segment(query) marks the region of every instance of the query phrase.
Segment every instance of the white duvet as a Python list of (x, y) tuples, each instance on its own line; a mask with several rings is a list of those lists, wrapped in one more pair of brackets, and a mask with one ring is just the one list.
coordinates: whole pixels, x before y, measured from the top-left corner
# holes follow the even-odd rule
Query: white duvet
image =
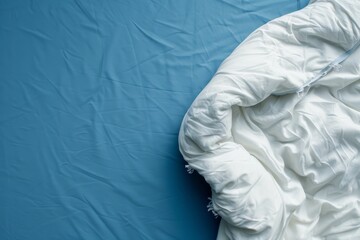
[(221, 65), (213, 78), (195, 100), (184, 118), (179, 135), (180, 150), (190, 167), (203, 176), (212, 189), (212, 208), (221, 218), (217, 240), (252, 239), (360, 239), (360, 46), (360, 0), (315, 0), (302, 10), (278, 18), (259, 28), (237, 47)]

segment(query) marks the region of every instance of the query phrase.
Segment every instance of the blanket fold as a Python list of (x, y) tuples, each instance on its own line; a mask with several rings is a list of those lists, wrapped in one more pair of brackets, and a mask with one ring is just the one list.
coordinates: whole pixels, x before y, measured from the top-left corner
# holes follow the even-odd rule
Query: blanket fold
[(340, 0), (311, 1), (304, 9), (273, 20), (256, 30), (235, 49), (229, 57), (225, 59), (212, 79), (195, 100), (184, 117), (179, 134), (179, 145), (180, 151), (189, 165), (205, 178), (212, 190), (213, 209), (222, 217), (217, 240), (234, 239), (321, 239), (327, 237), (331, 239), (345, 239), (349, 237), (360, 237), (360, 192), (358, 188), (360, 165), (360, 96), (359, 69), (360, 49), (360, 1)]

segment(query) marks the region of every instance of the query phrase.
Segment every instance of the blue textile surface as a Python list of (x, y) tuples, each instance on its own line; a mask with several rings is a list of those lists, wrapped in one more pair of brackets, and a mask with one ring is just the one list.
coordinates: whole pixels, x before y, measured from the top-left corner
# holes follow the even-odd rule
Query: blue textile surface
[(212, 77), (222, 60), (255, 29), (273, 18), (298, 10), (307, 4), (307, 0), (123, 0), (0, 0), (0, 240), (53, 240), (79, 239), (92, 240), (99, 239), (112, 240), (153, 239), (203, 240), (215, 239), (219, 222), (206, 208), (211, 189), (198, 174), (188, 175), (184, 167), (185, 162), (178, 151), (177, 135), (182, 118), (196, 96)]

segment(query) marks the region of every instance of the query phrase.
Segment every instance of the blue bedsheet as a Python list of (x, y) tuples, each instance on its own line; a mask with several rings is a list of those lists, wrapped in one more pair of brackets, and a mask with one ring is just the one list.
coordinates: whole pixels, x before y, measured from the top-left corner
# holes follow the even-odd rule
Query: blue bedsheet
[(307, 4), (307, 0), (191, 0), (171, 1), (107, 0), (102, 1), (88, 0), (0, 0), (0, 240), (106, 239), (203, 240), (215, 239), (219, 221), (206, 210), (210, 189), (198, 174), (188, 175), (184, 167), (185, 163), (178, 151), (177, 135), (182, 118), (193, 100), (210, 79), (223, 59), (256, 28), (274, 18), (301, 8)]

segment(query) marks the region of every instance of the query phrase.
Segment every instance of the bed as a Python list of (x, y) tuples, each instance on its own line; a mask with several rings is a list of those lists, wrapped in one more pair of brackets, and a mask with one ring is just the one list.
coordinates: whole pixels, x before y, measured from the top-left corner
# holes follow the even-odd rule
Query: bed
[(153, 240), (164, 239), (195, 240), (216, 238), (220, 220), (205, 208), (212, 191), (203, 178), (196, 172), (191, 175), (187, 173), (184, 160), (178, 149), (178, 135), (182, 119), (193, 101), (210, 80), (223, 60), (255, 29), (275, 18), (301, 9), (307, 5), (308, 0), (255, 0), (142, 1), (112, 0), (101, 1), (67, 0), (62, 1), (28, 0), (1, 0), (0, 6), (0, 239), (42, 239), (49, 240), (80, 239), (93, 240), (97, 239), (116, 240), (140, 239)]

